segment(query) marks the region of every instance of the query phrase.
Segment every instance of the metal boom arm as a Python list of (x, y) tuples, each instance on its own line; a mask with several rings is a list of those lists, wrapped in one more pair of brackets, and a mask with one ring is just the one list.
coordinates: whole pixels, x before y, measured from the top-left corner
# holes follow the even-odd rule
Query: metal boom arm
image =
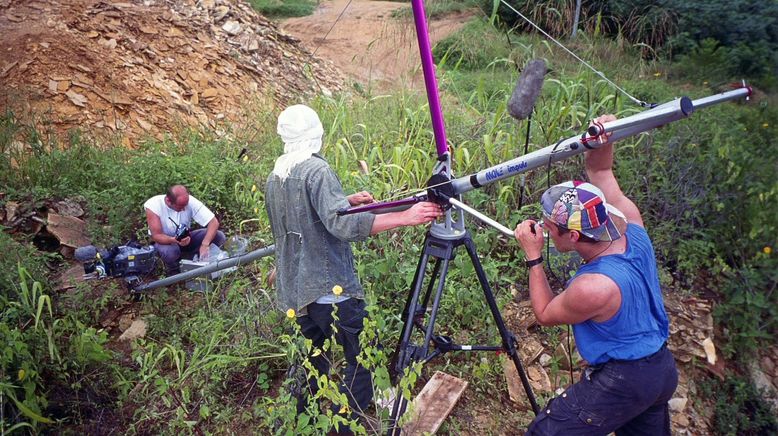
[[(609, 141), (613, 142), (651, 130), (688, 117), (696, 110), (716, 104), (738, 99), (751, 97), (752, 89), (744, 85), (744, 87), (691, 101), (688, 97), (683, 97), (634, 115), (603, 124), (591, 125), (584, 134), (562, 140), (557, 143), (516, 158), (503, 162), (475, 173), (451, 180), (454, 195), (458, 195), (509, 177), (515, 176), (551, 163), (557, 162), (599, 146), (598, 136), (605, 134), (611, 134)], [(376, 203), (340, 211), (340, 215), (364, 212), (382, 213), (407, 208), (417, 202), (428, 198), (423, 191), (405, 199), (383, 203)]]
[(452, 180), (455, 195), (460, 194), (503, 179), (517, 175), (542, 166), (568, 158), (599, 146), (598, 137), (603, 134), (611, 133), (609, 141), (614, 142), (621, 139), (639, 134), (687, 117), (697, 108), (750, 96), (752, 92), (750, 86), (692, 101), (687, 96), (643, 112), (608, 123), (593, 125), (587, 132), (580, 136), (574, 136), (544, 148), (480, 171), (474, 174)]

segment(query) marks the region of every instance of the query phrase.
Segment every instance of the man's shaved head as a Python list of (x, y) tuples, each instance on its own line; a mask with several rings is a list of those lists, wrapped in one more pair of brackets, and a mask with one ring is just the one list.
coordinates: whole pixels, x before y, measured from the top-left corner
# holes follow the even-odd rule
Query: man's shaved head
[(174, 185), (169, 187), (166, 193), (166, 203), (168, 203), (168, 206), (177, 211), (181, 211), (188, 205), (189, 199), (189, 194), (187, 189), (185, 186), (178, 184), (180, 185)]

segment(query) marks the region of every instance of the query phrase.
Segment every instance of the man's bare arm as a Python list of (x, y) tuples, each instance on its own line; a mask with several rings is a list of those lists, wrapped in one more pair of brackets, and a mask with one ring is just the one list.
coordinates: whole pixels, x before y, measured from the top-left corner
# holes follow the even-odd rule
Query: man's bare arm
[(618, 310), (621, 304), (621, 295), (617, 285), (609, 279), (598, 274), (585, 274), (576, 278), (567, 289), (543, 305), (542, 301), (547, 299), (551, 291), (545, 279), (545, 273), (541, 267), (533, 267), (530, 272), (530, 294), (535, 314), (540, 325), (576, 324), (589, 320), (600, 322), (610, 319)]
[(210, 245), (214, 238), (218, 229), (220, 224), (217, 218), (215, 216), (207, 225), (206, 229), (206, 233), (199, 249), (199, 254), (201, 259), (207, 258), (209, 254)]
[(373, 235), (402, 226), (410, 226), (427, 223), (436, 219), (442, 215), (442, 210), (439, 205), (429, 202), (421, 202), (404, 211), (376, 215), (371, 230), (370, 234)]
[[(609, 142), (605, 142), (597, 148), (586, 152), (585, 157), (585, 163), (587, 175), (591, 183), (598, 187), (604, 194), (607, 202), (621, 211), (626, 217), (628, 222), (643, 226), (643, 221), (639, 210), (635, 204), (627, 197), (623, 193), (613, 172), (614, 152), (613, 144)], [(597, 122), (604, 123), (616, 120), (616, 117), (612, 115), (605, 115), (596, 119)], [(604, 136), (601, 140), (606, 141)]]
[(146, 214), (146, 218), (149, 229), (151, 233), (152, 240), (157, 243), (162, 244), (169, 245), (178, 243), (175, 238), (167, 235), (163, 233), (161, 221), (158, 215), (157, 215), (149, 209), (147, 207), (145, 210)]

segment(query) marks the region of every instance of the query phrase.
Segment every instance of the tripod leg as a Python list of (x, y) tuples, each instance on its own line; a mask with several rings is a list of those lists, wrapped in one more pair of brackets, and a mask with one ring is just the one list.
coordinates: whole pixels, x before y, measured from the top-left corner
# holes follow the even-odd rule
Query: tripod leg
[(475, 245), (470, 238), (466, 238), (464, 242), (482, 288), (487, 302), (502, 339), (502, 345), (513, 361), (517, 370), (533, 411), (537, 415), (540, 409), (537, 404), (531, 385), (521, 362), (519, 356), (516, 346), (516, 340), (513, 334), (508, 331), (503, 320), (487, 278), (476, 252)]
[[(453, 257), (454, 244), (449, 241), (437, 241), (427, 236), (423, 253), (415, 274), (413, 289), (406, 303), (404, 319), (403, 335), (398, 345), (391, 369), (394, 373), (393, 384), (397, 387), (405, 369), (415, 360), (427, 359), (436, 315), (439, 306), (449, 262)], [(436, 262), (430, 282), (425, 295), (422, 307), (426, 307), (433, 287), (437, 280), (438, 284), (432, 309), (425, 332), (424, 342), (420, 347), (414, 346), (411, 342), (416, 312), (419, 305), (419, 297), (423, 283), (427, 265), (430, 257), (434, 257)], [(400, 436), (401, 429), (396, 423), (405, 412), (408, 400), (404, 398), (398, 390), (390, 417), (390, 427), (386, 435)]]
[(413, 286), (406, 301), (402, 314), (402, 318), (404, 322), (401, 339), (398, 342), (393, 354), (389, 370), (392, 383), (396, 383), (397, 378), (402, 375), (402, 371), (409, 362), (408, 347), (413, 329), (414, 319), (418, 306), (418, 301), (419, 295), (423, 282), (427, 265), (429, 261), (429, 254), (423, 253), (417, 266), (413, 281)]
[[(427, 359), (429, 353), (429, 349), (434, 328), (441, 297), (444, 289), (446, 276), (447, 274), (450, 257), (447, 257), (442, 260), (442, 266), (434, 299), (432, 308), (429, 319), (426, 327), (422, 356)], [(432, 287), (432, 283), (430, 283), (430, 290)], [(430, 297), (428, 293), (427, 298)]]
[(437, 258), (433, 269), (432, 278), (429, 283), (422, 302), (421, 308), (426, 310), (426, 308), (428, 305), (429, 301), (435, 281), (435, 279), (439, 276), (441, 265), (441, 259)]
[(397, 346), (391, 363), (390, 372), (392, 383), (396, 388), (395, 399), (390, 416), (389, 430), (386, 435), (393, 436), (400, 436), (401, 429), (397, 424), (399, 419), (405, 411), (407, 404), (407, 399), (405, 399), (399, 389), (399, 380), (403, 375), (404, 369), (410, 365), (414, 356), (416, 348), (412, 345), (410, 341), (413, 331), (415, 314), (418, 304), (419, 295), (422, 287), (429, 256), (425, 251), (420, 259), (414, 278), (414, 282), (412, 290), (407, 300), (403, 315), (404, 319), (403, 334)]

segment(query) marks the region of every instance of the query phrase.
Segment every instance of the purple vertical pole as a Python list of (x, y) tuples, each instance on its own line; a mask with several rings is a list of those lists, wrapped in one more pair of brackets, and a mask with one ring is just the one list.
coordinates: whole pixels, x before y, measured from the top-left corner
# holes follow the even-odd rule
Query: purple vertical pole
[(438, 157), (448, 153), (447, 141), (443, 116), (440, 104), (430, 41), (423, 0), (411, 0), (412, 7), (421, 59), (426, 90), (430, 109), (432, 124)]

